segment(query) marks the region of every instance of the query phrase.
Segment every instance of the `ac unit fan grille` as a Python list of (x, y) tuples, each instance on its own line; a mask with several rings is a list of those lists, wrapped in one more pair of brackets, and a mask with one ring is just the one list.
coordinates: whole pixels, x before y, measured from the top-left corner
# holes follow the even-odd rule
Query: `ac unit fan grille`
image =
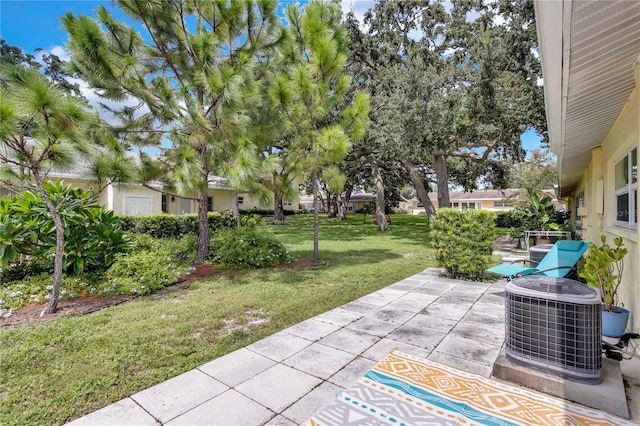
[(507, 292), (506, 305), (506, 352), (508, 356), (519, 361), (549, 370), (560, 375), (580, 381), (597, 382), (601, 380), (602, 359), (601, 348), (601, 308), (599, 304), (586, 305), (521, 295)]

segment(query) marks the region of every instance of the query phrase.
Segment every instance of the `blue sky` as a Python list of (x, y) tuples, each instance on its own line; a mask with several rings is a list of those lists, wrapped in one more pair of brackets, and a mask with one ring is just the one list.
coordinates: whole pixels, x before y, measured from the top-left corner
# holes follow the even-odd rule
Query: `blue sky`
[[(20, 47), (27, 53), (34, 53), (34, 49), (41, 48), (54, 53), (63, 58), (67, 55), (63, 47), (67, 39), (67, 35), (62, 26), (60, 19), (67, 11), (71, 11), (75, 16), (81, 14), (95, 16), (94, 12), (98, 5), (103, 4), (117, 19), (125, 19), (124, 15), (109, 1), (81, 0), (0, 0), (0, 37), (4, 38), (8, 44)], [(360, 17), (371, 1), (343, 0), (343, 9), (348, 10), (353, 8)], [(539, 138), (532, 129), (523, 135), (522, 139), (524, 147), (528, 150), (539, 147)]]

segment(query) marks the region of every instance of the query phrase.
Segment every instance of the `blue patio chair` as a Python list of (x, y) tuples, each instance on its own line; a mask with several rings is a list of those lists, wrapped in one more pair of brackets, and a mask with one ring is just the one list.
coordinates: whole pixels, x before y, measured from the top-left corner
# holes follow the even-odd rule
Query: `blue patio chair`
[(554, 244), (552, 248), (540, 262), (536, 267), (526, 267), (509, 264), (501, 264), (488, 269), (487, 271), (506, 277), (510, 280), (518, 276), (538, 274), (552, 277), (563, 278), (575, 269), (575, 265), (588, 247), (587, 243), (581, 241), (561, 240)]

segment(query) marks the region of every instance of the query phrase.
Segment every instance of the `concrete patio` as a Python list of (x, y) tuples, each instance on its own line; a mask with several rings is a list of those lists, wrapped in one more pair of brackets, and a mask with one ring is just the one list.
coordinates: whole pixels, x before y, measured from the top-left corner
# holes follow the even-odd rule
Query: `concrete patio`
[[(292, 425), (300, 423), (375, 364), (394, 348), (489, 377), (504, 343), (504, 279), (494, 284), (477, 283), (441, 278), (441, 270), (431, 268), (331, 311), (324, 313), (197, 368), (69, 423), (76, 425)], [(640, 420), (640, 368), (636, 359), (622, 363), (628, 382), (627, 397), (632, 420)]]

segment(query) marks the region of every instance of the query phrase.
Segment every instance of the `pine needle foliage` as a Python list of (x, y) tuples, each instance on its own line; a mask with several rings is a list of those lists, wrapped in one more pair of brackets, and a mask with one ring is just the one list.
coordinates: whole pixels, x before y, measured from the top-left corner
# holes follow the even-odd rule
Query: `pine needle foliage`
[(117, 130), (121, 141), (128, 147), (158, 147), (163, 140), (171, 141), (171, 148), (163, 149), (162, 166), (152, 173), (148, 169), (143, 175), (148, 179), (162, 177), (175, 186), (180, 194), (197, 200), (200, 225), (198, 260), (205, 260), (209, 244), (209, 235), (206, 217), (208, 189), (211, 177), (233, 170), (230, 175), (240, 177), (231, 181), (239, 185), (255, 176), (255, 144), (251, 143), (252, 130), (249, 112), (259, 101), (259, 81), (254, 73), (256, 61), (265, 55), (271, 55), (285, 35), (276, 13), (277, 3), (272, 0), (237, 1), (165, 0), (120, 0), (116, 3), (124, 13), (144, 29), (144, 35), (139, 34), (132, 26), (113, 18), (103, 6), (98, 7), (96, 19), (67, 13), (61, 21), (70, 36), (68, 47), (72, 54), (72, 70), (80, 75), (107, 100), (125, 102), (125, 106), (114, 111), (122, 123)]

